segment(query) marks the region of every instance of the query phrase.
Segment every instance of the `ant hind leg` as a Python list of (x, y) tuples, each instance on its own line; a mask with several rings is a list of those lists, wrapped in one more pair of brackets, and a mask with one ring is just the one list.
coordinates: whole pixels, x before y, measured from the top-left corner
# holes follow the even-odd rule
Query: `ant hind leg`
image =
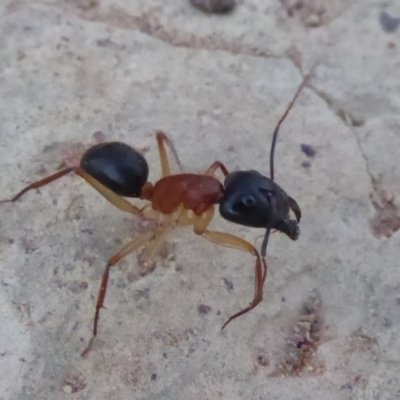
[(139, 236), (132, 241), (112, 257), (108, 262), (104, 270), (100, 288), (98, 295), (96, 306), (93, 329), (93, 335), (84, 351), (82, 353), (82, 357), (85, 357), (88, 353), (97, 334), (100, 310), (103, 306), (106, 294), (108, 283), (109, 278), (109, 274), (111, 267), (118, 263), (121, 259), (143, 246), (154, 237), (154, 232), (155, 231), (151, 230)]
[(95, 189), (112, 204), (123, 211), (131, 213), (136, 215), (140, 215), (141, 211), (125, 199), (112, 191), (105, 186), (79, 167), (69, 167), (29, 185), (24, 188), (11, 199), (0, 201), (0, 203), (12, 202), (16, 201), (29, 191), (33, 189), (37, 189), (57, 180), (66, 175), (72, 172), (80, 176), (90, 185)]

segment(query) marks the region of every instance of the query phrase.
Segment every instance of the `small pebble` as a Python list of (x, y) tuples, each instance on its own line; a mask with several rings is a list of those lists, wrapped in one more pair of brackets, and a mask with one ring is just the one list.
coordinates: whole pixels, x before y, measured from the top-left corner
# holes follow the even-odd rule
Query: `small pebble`
[(308, 17), (305, 21), (305, 25), (309, 27), (319, 27), (322, 23), (322, 19), (319, 15), (315, 14), (312, 14), (308, 16)]
[(287, 351), (286, 358), (286, 363), (291, 366), (295, 368), (300, 368), (303, 362), (303, 353), (300, 349), (292, 348)]
[(212, 14), (224, 14), (229, 13), (233, 11), (236, 5), (235, 0), (190, 0), (190, 3), (195, 7), (199, 9), (204, 12)]
[(387, 192), (385, 191), (383, 194), (383, 198), (386, 203), (390, 203), (391, 204), (393, 203), (395, 199), (395, 195), (393, 193)]
[(72, 387), (69, 385), (64, 385), (62, 389), (64, 393), (68, 394), (72, 394)]
[(100, 144), (106, 141), (106, 138), (105, 134), (101, 131), (95, 131), (92, 136), (96, 143)]

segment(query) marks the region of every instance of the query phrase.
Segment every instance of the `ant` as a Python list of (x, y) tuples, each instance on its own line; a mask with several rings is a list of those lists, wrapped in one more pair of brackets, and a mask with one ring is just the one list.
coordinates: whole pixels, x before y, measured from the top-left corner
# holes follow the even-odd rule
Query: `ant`
[[(27, 186), (10, 199), (4, 200), (0, 203), (15, 202), (27, 192), (44, 186), (72, 172), (80, 176), (111, 203), (122, 211), (153, 220), (156, 225), (149, 230), (139, 235), (118, 252), (111, 257), (104, 270), (96, 304), (92, 336), (82, 356), (88, 353), (97, 334), (100, 310), (104, 303), (111, 268), (124, 257), (146, 245), (144, 276), (169, 233), (177, 227), (192, 226), (194, 233), (218, 245), (229, 247), (247, 252), (256, 257), (255, 270), (255, 293), (252, 302), (246, 307), (233, 315), (223, 324), (221, 331), (233, 320), (255, 308), (263, 300), (263, 288), (267, 273), (266, 252), (270, 233), (272, 229), (285, 233), (291, 240), (296, 240), (300, 233), (298, 225), (301, 218), (301, 210), (296, 201), (274, 182), (274, 155), (279, 129), (310, 77), (308, 74), (304, 79), (274, 130), (270, 153), (270, 179), (253, 170), (229, 172), (222, 162), (216, 161), (202, 174), (187, 173), (171, 174), (166, 148), (168, 146), (181, 169), (181, 165), (173, 144), (166, 134), (160, 131), (156, 135), (161, 164), (162, 178), (153, 185), (148, 180), (149, 167), (144, 157), (137, 151), (126, 144), (119, 142), (107, 142), (95, 145), (87, 150), (82, 157), (79, 166), (69, 167)], [(260, 252), (250, 243), (229, 233), (211, 231), (206, 229), (214, 216), (215, 205), (219, 205), (219, 212), (224, 219), (234, 223), (246, 226), (266, 229)], [(138, 198), (148, 200), (149, 204), (140, 209), (124, 198), (126, 197)], [(223, 185), (215, 176), (218, 169), (226, 176)], [(296, 220), (290, 219), (290, 209), (294, 213)]]

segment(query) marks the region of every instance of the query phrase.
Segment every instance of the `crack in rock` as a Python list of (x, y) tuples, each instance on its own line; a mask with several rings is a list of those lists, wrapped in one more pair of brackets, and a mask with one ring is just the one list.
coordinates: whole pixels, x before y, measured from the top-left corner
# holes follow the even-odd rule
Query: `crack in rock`
[(327, 105), (331, 111), (343, 121), (346, 126), (350, 128), (354, 135), (362, 158), (364, 159), (366, 172), (371, 182), (372, 190), (370, 194), (370, 201), (376, 212), (374, 217), (370, 221), (372, 231), (375, 237), (391, 237), (393, 233), (400, 229), (400, 211), (394, 201), (395, 197), (394, 194), (390, 193), (383, 189), (382, 185), (379, 180), (375, 177), (371, 170), (368, 158), (364, 151), (360, 137), (354, 128), (364, 125), (365, 121), (356, 117), (344, 109), (338, 101), (332, 98), (326, 93), (317, 89), (313, 86), (309, 84), (309, 88), (315, 92)]
[(126, 29), (138, 31), (151, 37), (162, 41), (172, 46), (177, 47), (215, 51), (223, 51), (235, 55), (240, 54), (249, 56), (266, 58), (287, 59), (287, 55), (277, 55), (273, 54), (267, 50), (263, 50), (256, 47), (238, 43), (234, 43), (218, 38), (213, 35), (209, 35), (202, 37), (198, 37), (193, 34), (186, 32), (182, 32), (177, 29), (171, 28), (169, 29), (164, 26), (157, 15), (161, 7), (155, 7), (145, 12), (138, 16), (128, 14), (123, 10), (112, 7), (105, 12), (100, 10), (97, 5), (89, 8), (68, 9), (78, 15), (81, 19), (93, 22), (99, 22), (122, 29)]

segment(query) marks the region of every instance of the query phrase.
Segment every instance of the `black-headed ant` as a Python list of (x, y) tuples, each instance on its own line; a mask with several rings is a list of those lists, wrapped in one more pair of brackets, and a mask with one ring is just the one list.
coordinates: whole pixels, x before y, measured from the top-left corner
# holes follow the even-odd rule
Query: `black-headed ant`
[[(88, 352), (97, 333), (100, 310), (103, 306), (111, 267), (124, 257), (146, 245), (145, 256), (146, 264), (150, 265), (169, 233), (177, 227), (192, 226), (195, 233), (218, 245), (230, 247), (247, 252), (256, 257), (255, 272), (255, 295), (250, 305), (231, 316), (222, 326), (222, 331), (229, 322), (255, 308), (263, 299), (263, 287), (267, 273), (267, 264), (265, 260), (268, 241), (271, 230), (281, 231), (294, 241), (299, 237), (298, 223), (301, 217), (300, 207), (283, 189), (274, 182), (274, 153), (279, 129), (301, 91), (308, 82), (309, 76), (306, 76), (274, 130), (270, 154), (270, 179), (253, 170), (229, 172), (222, 162), (216, 161), (202, 174), (187, 173), (171, 174), (165, 144), (169, 147), (179, 165), (179, 159), (171, 140), (162, 132), (156, 133), (163, 177), (154, 184), (147, 181), (149, 169), (145, 158), (137, 151), (126, 144), (118, 142), (107, 142), (96, 145), (88, 149), (81, 159), (80, 166), (66, 168), (54, 174), (27, 186), (12, 198), (1, 202), (14, 202), (32, 189), (38, 189), (72, 172), (80, 176), (116, 207), (126, 212), (153, 220), (155, 224), (151, 229), (139, 235), (109, 260), (104, 271), (96, 306), (92, 338), (82, 355)], [(219, 212), (224, 219), (241, 225), (258, 228), (265, 228), (266, 231), (260, 252), (250, 243), (229, 233), (210, 231), (207, 228), (214, 215), (215, 205), (219, 205)], [(149, 204), (140, 209), (125, 199), (125, 197), (141, 198), (147, 200)], [(223, 185), (214, 175), (219, 168), (225, 176)], [(290, 210), (294, 211), (295, 219), (290, 219)]]

